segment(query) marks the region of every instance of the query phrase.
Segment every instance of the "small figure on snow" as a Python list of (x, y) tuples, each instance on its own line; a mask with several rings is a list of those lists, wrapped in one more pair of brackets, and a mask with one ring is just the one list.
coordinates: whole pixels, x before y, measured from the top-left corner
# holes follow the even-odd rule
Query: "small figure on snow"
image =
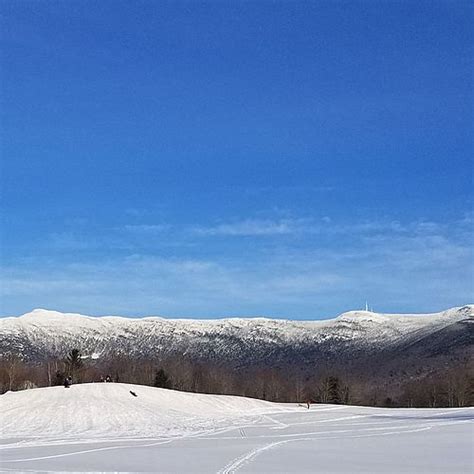
[(108, 382), (112, 382), (112, 380), (110, 376), (111, 375), (107, 375), (105, 381)]
[(73, 377), (69, 376), (65, 378), (64, 382), (64, 386), (65, 388), (69, 388), (71, 386), (72, 382), (72, 378)]

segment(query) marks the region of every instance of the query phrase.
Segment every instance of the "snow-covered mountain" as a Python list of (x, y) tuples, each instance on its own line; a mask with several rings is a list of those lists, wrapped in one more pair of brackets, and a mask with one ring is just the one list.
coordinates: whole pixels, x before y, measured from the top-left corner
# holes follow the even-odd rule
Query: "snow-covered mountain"
[(277, 365), (310, 363), (317, 358), (330, 358), (348, 359), (363, 355), (398, 355), (415, 354), (421, 357), (428, 357), (472, 349), (473, 337), (474, 305), (468, 305), (433, 314), (382, 314), (364, 311), (347, 312), (332, 320), (308, 321), (280, 320), (261, 318), (237, 318), (210, 320), (165, 319), (160, 317), (130, 318), (112, 316), (96, 317), (38, 309), (21, 316), (0, 319), (0, 354), (15, 353), (28, 360), (43, 360), (50, 357), (62, 357), (73, 348), (80, 348), (82, 354), (95, 359), (120, 353), (135, 357), (163, 357), (177, 355), (187, 356), (195, 360), (210, 361), (238, 366), (261, 364)]

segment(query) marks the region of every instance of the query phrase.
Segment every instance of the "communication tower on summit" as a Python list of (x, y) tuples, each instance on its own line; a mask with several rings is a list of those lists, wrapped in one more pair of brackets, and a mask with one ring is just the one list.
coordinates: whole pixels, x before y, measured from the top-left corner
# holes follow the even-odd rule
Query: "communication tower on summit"
[(369, 306), (367, 301), (366, 300), (365, 307), (365, 311), (368, 312), (373, 312), (373, 307), (370, 306), (369, 308)]

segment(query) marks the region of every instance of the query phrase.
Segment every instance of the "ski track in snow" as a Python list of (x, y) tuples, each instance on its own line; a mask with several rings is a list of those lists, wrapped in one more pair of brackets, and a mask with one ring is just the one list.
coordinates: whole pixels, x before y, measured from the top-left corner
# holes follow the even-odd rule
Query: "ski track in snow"
[[(96, 448), (54, 455), (23, 459), (15, 459), (7, 461), (9, 462), (20, 462), (33, 461), (78, 455), (83, 454), (101, 451), (134, 448), (143, 448), (161, 445), (185, 439), (195, 438), (199, 438), (210, 434), (214, 435), (236, 430), (236, 429), (243, 433), (243, 428), (250, 425), (245, 425), (242, 427), (236, 427), (234, 426), (227, 428), (213, 430), (209, 433), (204, 433), (188, 434), (181, 436), (177, 436), (167, 439), (162, 437), (158, 442), (151, 443), (128, 445), (123, 445), (109, 446), (101, 448)], [(4, 446), (1, 448), (8, 448), (8, 446)], [(203, 438), (207, 440), (212, 438)], [(244, 435), (240, 436), (244, 438)], [(38, 445), (32, 445), (36, 447)]]
[[(220, 474), (227, 474), (234, 473), (246, 464), (247, 464), (256, 457), (266, 451), (291, 442), (312, 441), (320, 439), (336, 439), (339, 437), (298, 437), (300, 438), (274, 442), (252, 450), (244, 455), (237, 458), (232, 461), (222, 470), (217, 472)], [(429, 426), (426, 427), (402, 431), (396, 431), (379, 434), (370, 435), (359, 435), (349, 436), (349, 438), (357, 438), (377, 436), (383, 436), (424, 431), (431, 429), (433, 427)]]
[[(378, 428), (365, 428), (342, 430), (330, 430), (315, 432), (275, 435), (259, 435), (252, 438), (275, 438), (289, 437), (293, 438), (269, 443), (251, 450), (246, 453), (231, 460), (225, 467), (218, 471), (218, 474), (233, 474), (243, 467), (249, 464), (257, 457), (265, 452), (290, 443), (334, 439), (339, 439), (339, 436), (327, 436), (327, 434), (348, 433), (367, 431), (384, 431), (380, 433), (348, 435), (344, 438), (361, 438), (385, 436), (400, 435), (425, 431), (444, 426), (472, 422), (468, 420), (459, 420), (442, 422), (414, 428), (410, 425), (397, 426), (396, 430), (385, 431), (398, 423), (397, 421), (387, 422), (377, 422), (373, 424), (383, 424), (390, 423), (390, 426)], [(133, 448), (144, 448), (162, 445), (185, 439), (197, 438), (211, 440), (248, 438), (243, 428), (257, 426), (261, 428), (275, 429), (272, 425), (258, 425), (254, 423), (237, 427), (233, 426), (228, 428), (214, 430), (210, 433), (201, 433), (179, 436), (168, 439), (161, 439), (157, 442), (141, 444), (109, 446), (39, 457), (18, 459), (14, 459), (7, 461), (13, 463), (35, 461), (80, 455), (95, 452)], [(314, 423), (314, 422), (295, 423), (290, 425), (282, 423), (266, 414), (259, 418), (270, 420), (278, 425), (282, 425), (286, 428), (303, 424)], [(369, 418), (369, 415), (357, 416), (323, 420), (319, 422), (333, 422), (358, 418)], [(236, 430), (240, 432), (240, 436), (230, 437), (218, 437), (214, 435)], [(353, 423), (352, 426), (366, 426), (366, 423)], [(437, 413), (438, 415), (452, 414), (449, 412)], [(324, 434), (326, 436), (310, 436)], [(14, 469), (5, 469), (9, 471)]]
[[(322, 439), (326, 440), (331, 439), (339, 439), (339, 436), (332, 436), (308, 437), (308, 435), (321, 433), (316, 432), (314, 433), (307, 433), (303, 436), (302, 434), (288, 435), (291, 436), (300, 436), (296, 438), (273, 442), (256, 448), (230, 461), (222, 470), (218, 471), (218, 474), (229, 474), (237, 472), (239, 469), (248, 464), (258, 456), (266, 451), (271, 450), (284, 445), (288, 443), (292, 443), (306, 441), (314, 441)], [(398, 430), (379, 433), (355, 435), (346, 436), (346, 438), (360, 438), (375, 437), (397, 435), (402, 435), (406, 433), (413, 433), (425, 431), (444, 425), (450, 425), (460, 423), (470, 423), (464, 420), (447, 423), (442, 423), (435, 425), (428, 425), (413, 429), (411, 426), (400, 426)], [(365, 430), (335, 430), (333, 431), (327, 431), (324, 433), (344, 433), (356, 431), (360, 432)], [(384, 430), (387, 428), (372, 428), (370, 430)]]
[[(19, 459), (14, 459), (7, 461), (12, 463), (19, 462), (36, 461), (41, 460), (65, 457), (95, 452), (131, 448), (143, 448), (161, 445), (184, 439), (199, 438), (210, 440), (227, 439), (235, 439), (247, 437), (242, 427), (233, 427), (229, 428), (216, 430), (209, 434), (214, 434), (237, 430), (241, 433), (239, 437), (211, 437), (198, 433), (194, 435), (184, 435), (162, 440), (152, 443), (129, 445), (120, 445), (76, 451), (54, 455)], [(236, 471), (236, 467), (240, 467), (262, 452), (275, 447), (289, 442), (306, 441), (321, 439), (331, 439), (338, 438), (333, 436), (315, 437), (308, 437), (308, 435), (314, 435), (324, 433), (345, 433), (365, 431), (382, 430), (386, 430), (386, 428), (367, 428), (369, 429), (347, 430), (332, 430), (321, 432), (313, 432), (282, 435), (260, 435), (259, 438), (288, 437), (294, 437), (297, 439), (292, 439), (274, 442), (253, 450), (246, 454), (231, 461), (230, 466), (218, 472), (224, 474)], [(376, 436), (422, 431), (433, 428), (433, 425), (429, 425), (415, 429), (405, 429), (411, 428), (411, 424), (404, 426), (398, 426), (399, 430), (380, 434), (348, 436), (354, 438)], [(469, 422), (463, 420), (436, 424), (438, 426)], [(265, 414), (264, 418), (280, 423)], [(291, 425), (285, 424), (285, 429)], [(324, 421), (337, 421), (337, 419)]]

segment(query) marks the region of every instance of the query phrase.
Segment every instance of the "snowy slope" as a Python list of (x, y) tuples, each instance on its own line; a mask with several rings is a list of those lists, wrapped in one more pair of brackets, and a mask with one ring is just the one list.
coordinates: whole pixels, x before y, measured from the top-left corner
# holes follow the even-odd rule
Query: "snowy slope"
[[(75, 385), (68, 389), (57, 387), (11, 392), (0, 396), (0, 471), (96, 471), (198, 473), (266, 472), (383, 473), (470, 473), (473, 469), (472, 449), (474, 408), (446, 409), (389, 409), (328, 405), (313, 405), (310, 410), (293, 404), (278, 404), (238, 397), (183, 393), (143, 386), (107, 383)], [(131, 396), (130, 389), (138, 396)]]
[(160, 356), (172, 354), (183, 354), (203, 359), (225, 361), (241, 365), (271, 357), (273, 362), (281, 363), (290, 360), (311, 359), (320, 352), (334, 354), (376, 351), (409, 347), (435, 334), (443, 336), (438, 342), (441, 351), (448, 342), (456, 349), (457, 345), (465, 345), (471, 342), (474, 305), (470, 305), (434, 314), (411, 315), (381, 314), (363, 311), (348, 312), (332, 320), (312, 321), (275, 320), (264, 318), (236, 318), (216, 320), (177, 320), (152, 317), (137, 319), (118, 317), (90, 317), (77, 314), (63, 313), (39, 309), (21, 316), (0, 319), (0, 353), (15, 353), (31, 359), (41, 359), (52, 356), (62, 357), (72, 347), (80, 347), (83, 354), (93, 357), (100, 357), (115, 352), (121, 352), (134, 356)]
[[(204, 431), (221, 424), (230, 425), (237, 419), (246, 416), (279, 410), (272, 403), (260, 400), (233, 396), (220, 396), (189, 393), (138, 385), (102, 383), (73, 385), (68, 389), (61, 387), (53, 387), (15, 392), (8, 392), (0, 397), (0, 416), (1, 436), (5, 438), (22, 436), (61, 437), (75, 438), (84, 436), (88, 438), (173, 436)], [(133, 396), (130, 391), (134, 392), (138, 397)]]

